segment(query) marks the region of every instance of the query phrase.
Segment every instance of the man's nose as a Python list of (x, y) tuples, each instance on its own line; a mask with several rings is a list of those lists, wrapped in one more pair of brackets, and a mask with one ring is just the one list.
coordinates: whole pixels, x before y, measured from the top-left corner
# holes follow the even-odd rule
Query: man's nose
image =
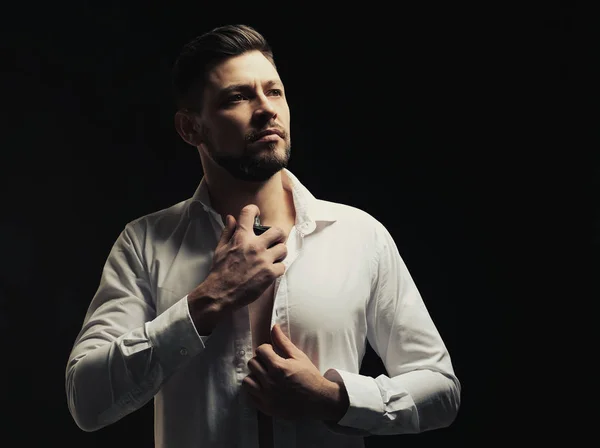
[(257, 98), (257, 106), (254, 112), (255, 116), (262, 121), (269, 121), (277, 117), (277, 112), (270, 100), (264, 95), (259, 95)]

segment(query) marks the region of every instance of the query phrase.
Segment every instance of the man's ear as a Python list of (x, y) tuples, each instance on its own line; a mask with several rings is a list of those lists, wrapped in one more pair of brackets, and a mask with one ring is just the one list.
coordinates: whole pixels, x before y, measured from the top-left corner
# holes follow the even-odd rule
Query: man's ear
[(174, 120), (176, 129), (178, 133), (185, 142), (197, 148), (202, 142), (201, 135), (199, 131), (200, 129), (196, 119), (193, 113), (186, 109), (180, 109), (175, 114)]

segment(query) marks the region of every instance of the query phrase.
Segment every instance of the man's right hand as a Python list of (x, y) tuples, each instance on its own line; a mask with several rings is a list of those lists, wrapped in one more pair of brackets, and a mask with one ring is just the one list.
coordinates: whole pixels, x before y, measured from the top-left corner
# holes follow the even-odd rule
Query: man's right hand
[[(203, 310), (212, 302), (211, 308), (226, 309), (237, 309), (249, 304), (258, 299), (261, 295), (273, 282), (285, 272), (285, 266), (282, 262), (288, 254), (283, 230), (275, 226), (258, 236), (254, 234), (253, 226), (256, 216), (261, 214), (256, 205), (250, 204), (242, 209), (237, 221), (233, 216), (227, 214), (225, 227), (215, 250), (212, 265), (206, 279), (193, 291), (189, 294), (190, 309)], [(211, 331), (214, 325), (208, 325)]]

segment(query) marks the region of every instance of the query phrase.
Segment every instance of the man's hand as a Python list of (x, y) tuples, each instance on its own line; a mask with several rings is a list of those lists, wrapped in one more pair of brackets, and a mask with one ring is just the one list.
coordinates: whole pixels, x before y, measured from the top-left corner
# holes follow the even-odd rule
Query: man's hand
[(283, 262), (287, 255), (286, 238), (283, 229), (273, 226), (259, 236), (255, 235), (253, 228), (255, 217), (261, 215), (257, 205), (249, 204), (242, 209), (238, 220), (227, 214), (225, 226), (215, 250), (210, 270), (204, 281), (188, 294), (189, 311), (200, 335), (210, 334), (226, 310), (231, 311), (254, 302), (279, 277), (286, 271)]
[(260, 211), (256, 205), (252, 204), (245, 206), (241, 211), (238, 220), (229, 214), (226, 219), (225, 227), (215, 250), (210, 271), (207, 277), (201, 285), (215, 296), (221, 298), (233, 309), (240, 308), (254, 302), (279, 277), (285, 273), (285, 266), (282, 262), (287, 257), (286, 237), (282, 229), (273, 226), (259, 236), (255, 235), (253, 228), (255, 217), (260, 215)]
[(242, 381), (242, 387), (248, 394), (258, 410), (269, 416), (279, 417), (290, 420), (305, 417), (322, 420), (338, 421), (345, 413), (348, 407), (348, 396), (342, 384), (335, 383), (324, 378), (305, 353), (295, 346), (285, 335), (277, 323), (273, 328), (271, 334), (275, 347), (281, 355), (277, 354), (271, 344), (263, 344), (256, 349), (256, 356), (249, 361), (248, 365), (251, 373)]

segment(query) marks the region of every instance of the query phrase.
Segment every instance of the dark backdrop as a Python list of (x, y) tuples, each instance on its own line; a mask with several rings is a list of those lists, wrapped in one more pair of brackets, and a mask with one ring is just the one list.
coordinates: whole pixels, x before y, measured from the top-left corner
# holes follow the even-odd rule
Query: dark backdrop
[[(484, 2), (450, 6), (392, 7), (358, 4), (324, 12), (325, 5), (291, 7), (285, 4), (223, 5), (222, 10), (197, 2), (175, 2), (163, 7), (147, 2), (66, 2), (41, 5), (13, 4), (13, 12), (3, 17), (10, 70), (2, 72), (5, 114), (3, 184), (1, 313), (2, 345), (4, 353), (3, 424), (20, 438), (14, 446), (42, 446), (57, 440), (74, 446), (152, 447), (152, 404), (95, 434), (79, 431), (68, 412), (64, 389), (64, 372), (68, 354), (98, 283), (102, 266), (114, 240), (127, 222), (191, 196), (203, 172), (196, 150), (184, 144), (174, 130), (169, 70), (181, 46), (191, 37), (225, 23), (245, 23), (255, 26), (271, 42), (292, 110), (293, 149), (289, 168), (317, 197), (360, 207), (382, 222), (391, 232), (449, 349), (463, 388), (461, 411), (452, 427), (420, 435), (367, 438), (368, 447), (415, 446), (486, 446), (499, 440), (515, 440), (520, 421), (532, 418), (515, 411), (515, 352), (506, 344), (516, 324), (515, 302), (522, 299), (521, 281), (525, 278), (523, 242), (534, 227), (528, 223), (538, 190), (529, 162), (532, 149), (553, 140), (556, 131), (550, 118), (558, 87), (568, 78), (569, 57), (565, 55), (574, 30), (570, 10), (551, 0), (535, 11)], [(379, 360), (369, 350), (361, 372), (375, 376), (385, 371)]]

